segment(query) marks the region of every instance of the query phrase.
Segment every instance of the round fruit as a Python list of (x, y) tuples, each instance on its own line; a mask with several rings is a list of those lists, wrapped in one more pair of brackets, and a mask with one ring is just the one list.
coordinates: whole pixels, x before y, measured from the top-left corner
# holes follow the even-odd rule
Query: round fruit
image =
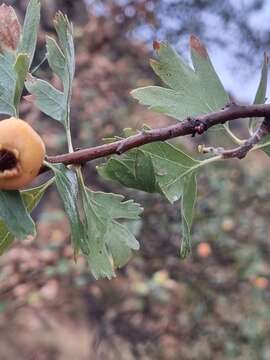
[(11, 118), (0, 121), (0, 189), (4, 189), (8, 190), (19, 189), (29, 184), (38, 174), (43, 163), (45, 155), (45, 146), (43, 141), (33, 128), (24, 121), (17, 118), (11, 117)]

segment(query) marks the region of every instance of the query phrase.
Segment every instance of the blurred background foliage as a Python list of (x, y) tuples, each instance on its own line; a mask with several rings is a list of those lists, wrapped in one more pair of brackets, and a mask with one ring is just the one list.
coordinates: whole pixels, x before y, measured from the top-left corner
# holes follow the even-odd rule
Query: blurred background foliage
[[(179, 259), (179, 209), (169, 205), (158, 196), (127, 190), (101, 180), (95, 172), (95, 163), (86, 164), (84, 171), (89, 185), (94, 189), (119, 192), (140, 202), (145, 209), (142, 223), (135, 225), (142, 248), (113, 281), (93, 281), (83, 258), (74, 264), (72, 250), (69, 244), (69, 228), (59, 200), (52, 188), (35, 213), (39, 237), (15, 244), (11, 250), (0, 259), (0, 338), (1, 360), (21, 359), (25, 360), (160, 359), (203, 360), (213, 359), (262, 360), (270, 358), (270, 304), (270, 228), (268, 221), (270, 206), (269, 160), (264, 153), (254, 152), (244, 161), (231, 160), (208, 168), (199, 176), (199, 196), (193, 229), (193, 254), (186, 262)], [(269, 21), (264, 21), (270, 14), (269, 3), (265, 0), (227, 1), (181, 0), (115, 0), (99, 1), (43, 0), (41, 32), (35, 62), (39, 63), (44, 56), (45, 33), (53, 34), (52, 16), (59, 9), (67, 13), (74, 23), (77, 62), (72, 111), (72, 131), (76, 147), (84, 147), (101, 143), (102, 138), (120, 134), (124, 126), (137, 128), (146, 123), (154, 128), (172, 123), (172, 119), (153, 113), (138, 105), (129, 95), (130, 89), (157, 82), (147, 62), (152, 53), (151, 44), (153, 39), (167, 39), (188, 56), (187, 48), (188, 36), (192, 31), (204, 40), (222, 80), (236, 100), (251, 101), (254, 95), (264, 50), (269, 47), (270, 33)], [(46, 142), (49, 155), (66, 151), (65, 140), (60, 126), (43, 115), (25, 100), (21, 107), (21, 115), (39, 131)], [(211, 135), (204, 139), (177, 139), (176, 144), (195, 152), (198, 143), (211, 140)], [(44, 63), (36, 75), (48, 78), (58, 87), (59, 83)], [(27, 0), (5, 2), (14, 6), (22, 19)], [(241, 121), (236, 127), (239, 134), (245, 136)]]

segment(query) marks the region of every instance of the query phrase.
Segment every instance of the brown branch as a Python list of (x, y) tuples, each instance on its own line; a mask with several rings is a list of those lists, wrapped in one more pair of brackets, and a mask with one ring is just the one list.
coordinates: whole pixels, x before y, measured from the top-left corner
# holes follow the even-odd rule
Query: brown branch
[(235, 149), (225, 150), (222, 152), (222, 156), (224, 159), (231, 158), (236, 158), (241, 159), (245, 157), (249, 151), (263, 139), (266, 135), (270, 133), (270, 120), (269, 118), (265, 118), (261, 125), (254, 134), (241, 145)]
[[(133, 148), (139, 147), (148, 143), (159, 141), (163, 141), (181, 136), (190, 135), (201, 134), (211, 127), (219, 124), (223, 124), (227, 122), (241, 118), (258, 117), (270, 117), (270, 104), (241, 106), (243, 105), (230, 104), (222, 110), (199, 116), (195, 118), (188, 118), (174, 125), (157, 129), (143, 131), (133, 136), (115, 142), (81, 150), (71, 153), (54, 156), (49, 156), (45, 159), (51, 163), (62, 163), (66, 165), (73, 164), (80, 164), (99, 158), (115, 154), (119, 155)], [(245, 149), (249, 151), (247, 144)]]

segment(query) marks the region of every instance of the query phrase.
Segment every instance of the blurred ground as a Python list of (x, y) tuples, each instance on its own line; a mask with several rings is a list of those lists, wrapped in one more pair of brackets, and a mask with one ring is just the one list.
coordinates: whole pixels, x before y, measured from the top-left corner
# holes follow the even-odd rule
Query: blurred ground
[[(91, 188), (122, 193), (142, 204), (145, 210), (138, 233), (141, 249), (114, 281), (94, 281), (82, 257), (75, 265), (69, 241), (69, 227), (59, 200), (52, 188), (35, 213), (38, 224), (38, 238), (16, 243), (0, 260), (0, 360), (115, 360), (152, 359), (177, 360), (210, 359), (265, 360), (270, 358), (270, 304), (270, 228), (268, 221), (270, 207), (269, 160), (265, 154), (253, 152), (245, 161), (228, 161), (206, 169), (199, 177), (199, 195), (193, 229), (193, 254), (188, 260), (182, 262), (178, 257), (180, 229), (179, 207), (169, 205), (159, 197), (121, 188), (98, 178), (91, 163), (84, 170)], [(146, 45), (126, 37), (124, 30), (131, 26), (128, 16), (124, 25), (110, 17), (81, 17), (79, 12), (74, 12), (77, 53), (77, 73), (74, 89), (72, 120), (76, 146), (82, 147), (100, 143), (103, 137), (118, 134), (127, 126), (138, 127), (145, 123), (157, 128), (173, 121), (141, 108), (129, 98), (130, 89), (155, 81), (148, 67), (149, 50)], [(23, 102), (20, 113), (40, 131), (46, 141), (50, 155), (65, 150), (62, 129), (51, 120), (44, 117), (28, 103)], [(53, 6), (70, 9), (69, 1), (47, 2), (50, 6), (43, 9), (53, 11)], [(52, 78), (45, 64), (37, 74), (42, 77), (48, 77), (57, 85), (58, 79)], [(180, 140), (191, 152), (196, 146), (194, 139)], [(42, 32), (36, 61), (42, 57), (44, 36)], [(51, 25), (46, 16), (45, 30), (51, 32)], [(23, 10), (25, 1), (16, 2), (17, 8)]]

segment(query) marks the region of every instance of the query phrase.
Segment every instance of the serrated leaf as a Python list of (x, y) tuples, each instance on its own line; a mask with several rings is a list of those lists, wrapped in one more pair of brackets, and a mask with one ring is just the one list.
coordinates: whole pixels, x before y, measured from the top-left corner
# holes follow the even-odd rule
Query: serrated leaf
[[(265, 52), (264, 57), (264, 59), (261, 71), (261, 75), (260, 80), (256, 94), (254, 101), (254, 104), (264, 104), (266, 100), (266, 96), (268, 77), (268, 64), (269, 60), (267, 55)], [(249, 130), (251, 134), (255, 132), (256, 126), (261, 119), (262, 118), (250, 118), (249, 125)]]
[[(48, 187), (52, 182), (50, 179), (49, 181), (35, 188), (27, 190), (22, 191), (21, 194), (23, 201), (27, 211), (30, 213), (36, 207), (43, 196), (45, 192)], [(8, 229), (4, 221), (0, 219), (0, 255), (2, 255), (11, 245), (14, 240), (14, 237)]]
[(79, 191), (77, 178), (74, 172), (63, 165), (60, 164), (51, 166), (54, 172), (55, 176), (55, 180), (58, 191), (63, 202), (64, 208), (68, 217), (70, 225), (71, 231), (71, 237), (74, 249), (75, 258), (82, 247), (84, 236), (84, 231), (83, 224), (80, 218), (80, 214), (78, 205), (78, 201)]
[(181, 258), (186, 258), (191, 250), (190, 237), (190, 233), (192, 224), (194, 208), (195, 203), (197, 195), (196, 173), (192, 172), (187, 177), (186, 175), (183, 187), (183, 192), (181, 200), (181, 205), (182, 227), (182, 239), (181, 243), (180, 254)]
[(25, 239), (27, 236), (36, 234), (35, 224), (27, 211), (19, 191), (0, 191), (0, 218), (5, 222), (7, 227), (12, 234), (16, 237), (20, 239)]
[(29, 64), (29, 58), (27, 54), (18, 54), (14, 65), (14, 69), (17, 76), (15, 88), (14, 100), (13, 101), (17, 113), (18, 113), (18, 109), (21, 97), (24, 87), (25, 80), (28, 72)]
[[(115, 194), (108, 194), (100, 192), (94, 192), (86, 189), (83, 196), (83, 201), (87, 227), (88, 251), (87, 256), (91, 270), (95, 278), (105, 277), (110, 278), (115, 277), (114, 267), (118, 267), (127, 262), (131, 254), (131, 249), (138, 250), (139, 244), (130, 231), (124, 226), (120, 224), (117, 220), (122, 219), (128, 219), (137, 220), (142, 210), (139, 205), (131, 201), (122, 202), (123, 196)], [(121, 251), (116, 254), (117, 250)]]
[(18, 49), (18, 53), (26, 53), (29, 58), (29, 66), (31, 66), (33, 59), (36, 47), (38, 33), (38, 29), (40, 21), (40, 0), (30, 0), (27, 9), (24, 21), (21, 40)]
[(46, 114), (54, 119), (64, 123), (65, 116), (66, 112), (66, 99), (63, 93), (55, 88), (50, 84), (44, 80), (38, 79), (30, 75), (25, 83), (27, 90), (34, 96), (35, 102), (39, 109)]
[(12, 6), (8, 6), (5, 4), (0, 5), (0, 50), (4, 51), (8, 50), (9, 51), (16, 51), (19, 41), (21, 32), (21, 27), (18, 18), (14, 9)]
[[(181, 257), (186, 257), (190, 251), (190, 233), (192, 221), (193, 210), (196, 197), (196, 170), (201, 166), (201, 162), (193, 159), (183, 151), (166, 142), (157, 142), (145, 145), (140, 148), (141, 157), (145, 156), (146, 160), (139, 160), (145, 166), (140, 169), (142, 173), (149, 174), (147, 167), (149, 166), (148, 160), (150, 159), (154, 170), (151, 174), (152, 179), (148, 179), (148, 182), (155, 180), (155, 187), (150, 189), (162, 194), (172, 203), (176, 201), (181, 197), (182, 230)], [(136, 163), (137, 160), (134, 149), (124, 154), (119, 160), (112, 158), (105, 164), (97, 168), (100, 175), (109, 180), (116, 181), (126, 186), (146, 191), (148, 191), (144, 183), (134, 176), (134, 170), (137, 166)], [(123, 252), (127, 255), (128, 251), (123, 248)]]
[(205, 48), (198, 39), (192, 36), (190, 41), (193, 64), (194, 64), (194, 70), (184, 63), (180, 56), (173, 50), (169, 44), (163, 42), (158, 44), (157, 49), (158, 60), (152, 60), (151, 65), (156, 74), (170, 87), (170, 89), (156, 86), (150, 86), (133, 90), (131, 93), (133, 97), (140, 101), (142, 104), (150, 106), (153, 110), (164, 113), (177, 119), (182, 120), (187, 117), (207, 113), (221, 108), (230, 101), (228, 96), (213, 67)]
[[(84, 185), (78, 182), (76, 174), (61, 164), (59, 165), (49, 165), (54, 170), (57, 187), (64, 204), (65, 209), (69, 219), (71, 227), (71, 233), (76, 256), (80, 249), (86, 257), (92, 272), (95, 278), (105, 277), (110, 278), (115, 277), (114, 267), (118, 267), (126, 262), (130, 256), (132, 249), (138, 249), (138, 243), (131, 232), (125, 226), (118, 223), (118, 219), (133, 220), (138, 220), (142, 210), (139, 205), (131, 201), (127, 201), (123, 202), (123, 196), (115, 194), (108, 194), (101, 192), (94, 192), (86, 189)], [(82, 221), (80, 217), (80, 211), (78, 207), (79, 187), (82, 198), (83, 208)], [(122, 249), (117, 258), (115, 251), (117, 246)], [(124, 233), (127, 238), (123, 239)]]
[(102, 207), (106, 214), (106, 218), (108, 217), (111, 219), (119, 219), (136, 220), (140, 219), (140, 215), (143, 209), (136, 203), (132, 200), (128, 200), (124, 201), (124, 196), (117, 194), (111, 193), (97, 192), (93, 192), (88, 190), (91, 194), (91, 199), (97, 204)]

